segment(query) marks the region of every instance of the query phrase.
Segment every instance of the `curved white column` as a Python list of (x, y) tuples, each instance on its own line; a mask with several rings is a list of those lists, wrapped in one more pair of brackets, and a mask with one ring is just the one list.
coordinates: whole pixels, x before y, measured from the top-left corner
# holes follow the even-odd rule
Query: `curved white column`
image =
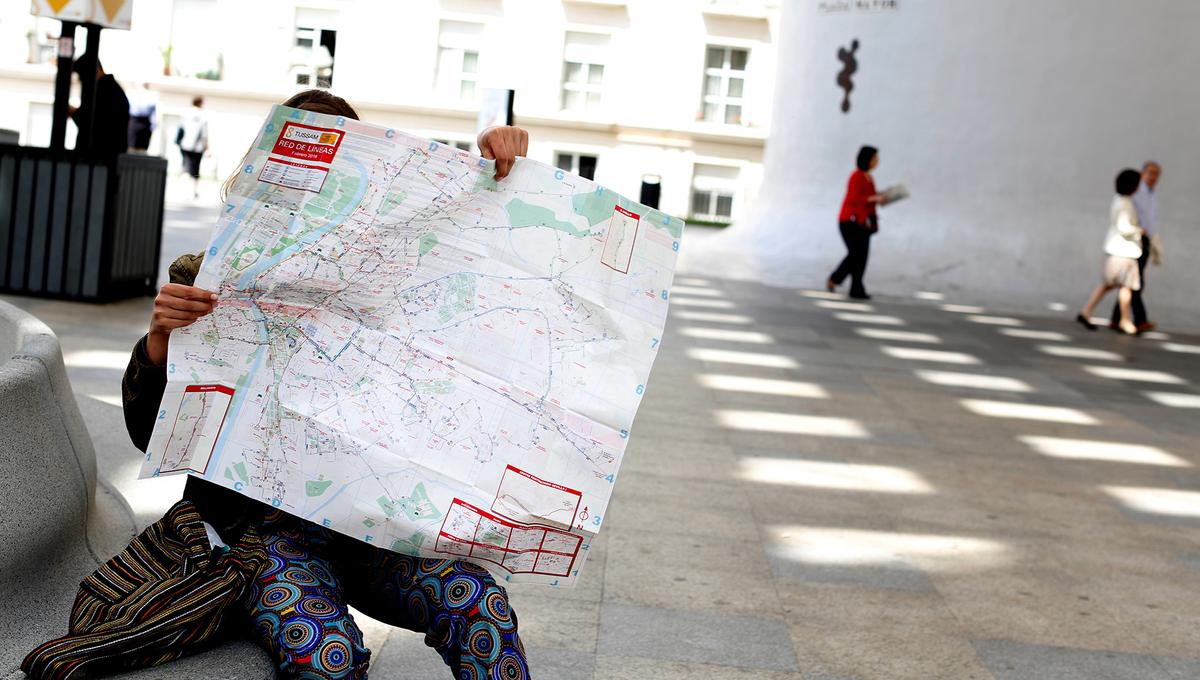
[[(1168, 265), (1148, 273), (1147, 304), (1156, 320), (1200, 325), (1197, 266), (1200, 253), (1200, 89), (1194, 82), (1194, 64), (1200, 64), (1199, 3), (1169, 1), (901, 0), (897, 11), (822, 12), (820, 8), (858, 2), (797, 0), (783, 4), (776, 107), (767, 152), (764, 182), (750, 220), (730, 228), (715, 250), (698, 241), (697, 260), (707, 264), (736, 245), (749, 260), (728, 273), (792, 285), (819, 287), (844, 252), (836, 226), (837, 213), (858, 146), (869, 143), (882, 149), (876, 185), (907, 184), (913, 198), (883, 210), (868, 269), (868, 287), (878, 293), (908, 294), (920, 290), (942, 291), (952, 298), (1041, 311), (1057, 300), (1075, 309), (1098, 280), (1114, 177), (1120, 169), (1154, 158), (1165, 167), (1159, 194)], [(858, 39), (850, 112), (843, 113), (838, 50), (847, 48)]]

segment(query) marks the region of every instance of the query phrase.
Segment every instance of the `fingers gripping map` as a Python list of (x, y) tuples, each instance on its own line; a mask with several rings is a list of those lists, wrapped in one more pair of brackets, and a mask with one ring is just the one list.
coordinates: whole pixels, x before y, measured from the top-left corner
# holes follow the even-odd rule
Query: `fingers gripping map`
[(663, 329), (683, 222), (584, 179), (528, 159), (519, 159), (508, 177), (495, 182), (493, 163), (453, 148), (357, 121), (276, 106), (227, 198), (195, 285), (219, 294), (216, 311), (170, 337), (168, 383), (141, 476), (191, 473), (363, 541), (406, 554), (467, 560), (486, 567), (502, 580), (572, 585), (579, 573), (592, 539), (602, 525), (635, 414), (644, 393)]

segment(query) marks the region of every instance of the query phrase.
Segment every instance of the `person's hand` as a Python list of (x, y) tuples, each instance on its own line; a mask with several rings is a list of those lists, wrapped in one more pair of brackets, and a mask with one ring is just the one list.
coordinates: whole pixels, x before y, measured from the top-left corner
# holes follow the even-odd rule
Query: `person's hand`
[(217, 295), (205, 289), (180, 284), (168, 283), (163, 286), (155, 299), (146, 345), (148, 359), (157, 366), (166, 363), (169, 335), (173, 330), (190, 325), (201, 317), (210, 313), (217, 304)]
[(526, 155), (528, 151), (528, 133), (523, 129), (511, 126), (494, 126), (483, 130), (477, 139), (477, 143), (483, 157), (487, 159), (494, 159), (496, 163), (495, 179), (500, 180), (508, 175), (517, 157)]
[(78, 110), (78, 108), (72, 105), (68, 105), (68, 115), (70, 116), (74, 116)]

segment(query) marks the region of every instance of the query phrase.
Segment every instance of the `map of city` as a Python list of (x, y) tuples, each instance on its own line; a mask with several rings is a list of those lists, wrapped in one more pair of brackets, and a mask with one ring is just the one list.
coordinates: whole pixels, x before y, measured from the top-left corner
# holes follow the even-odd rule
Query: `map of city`
[(604, 518), (635, 415), (659, 347), (684, 222), (624, 198), (606, 187), (532, 160), (519, 159), (506, 179), (494, 180), (494, 163), (457, 149), (357, 121), (276, 106), (267, 119), (224, 205), (196, 284), (220, 295), (215, 312), (171, 336), (166, 390), (141, 477), (188, 472), (368, 543), (407, 554), (468, 560), (486, 567), (502, 580), (573, 585)]

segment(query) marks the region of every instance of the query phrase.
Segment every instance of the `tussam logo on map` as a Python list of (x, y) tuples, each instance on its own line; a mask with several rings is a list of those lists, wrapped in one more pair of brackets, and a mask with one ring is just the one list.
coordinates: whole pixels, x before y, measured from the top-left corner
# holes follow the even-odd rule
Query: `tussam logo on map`
[(337, 129), (309, 126), (287, 121), (279, 134), (268, 158), (259, 174), (260, 181), (285, 187), (320, 193), (328, 175), (328, 165), (334, 161), (345, 133)]
[(326, 162), (332, 162), (342, 141), (343, 133), (335, 129), (312, 127), (289, 122), (285, 124), (272, 150), (273, 154), (299, 160)]

